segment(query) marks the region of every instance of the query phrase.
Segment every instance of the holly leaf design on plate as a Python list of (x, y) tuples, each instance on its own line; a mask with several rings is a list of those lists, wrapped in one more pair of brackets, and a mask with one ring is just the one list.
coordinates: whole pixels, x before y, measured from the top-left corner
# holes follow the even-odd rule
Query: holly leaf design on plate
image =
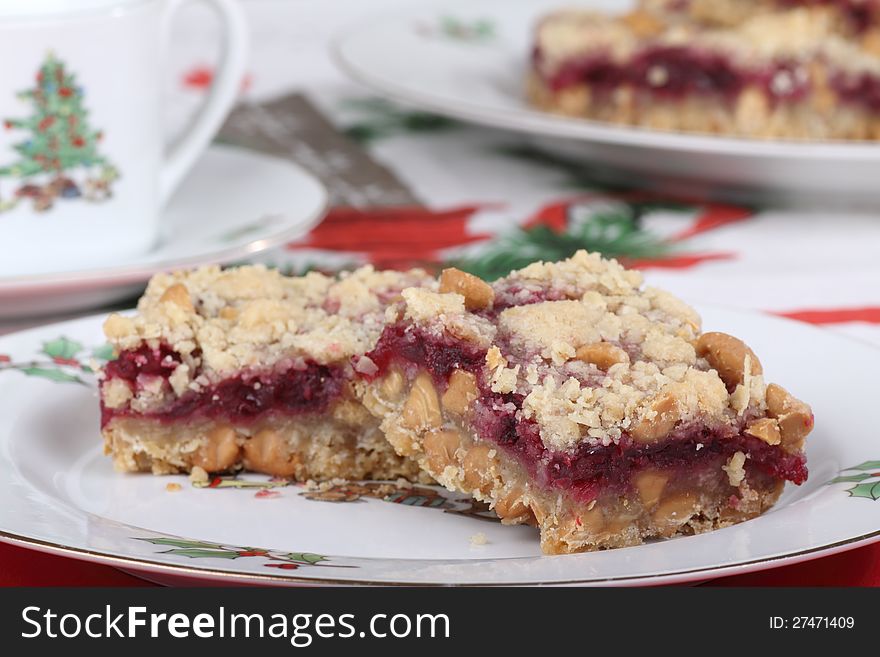
[(880, 469), (880, 461), (867, 461), (860, 464), (846, 469), (847, 470), (867, 470)]
[(210, 558), (235, 559), (240, 556), (237, 552), (226, 550), (214, 550), (198, 549), (181, 548), (169, 550), (163, 553), (170, 554), (192, 558)]
[(858, 497), (867, 498), (875, 501), (880, 498), (880, 481), (870, 483), (865, 483), (859, 484), (848, 490), (850, 497)]
[(283, 556), (291, 561), (305, 563), (313, 565), (328, 559), (322, 555), (311, 553), (289, 553)]
[(77, 376), (68, 373), (60, 369), (39, 367), (26, 367), (19, 370), (26, 375), (48, 379), (57, 382), (73, 382), (85, 384), (83, 380)]
[(845, 475), (839, 476), (827, 482), (828, 485), (837, 483), (850, 482), (859, 482), (870, 478), (876, 476), (871, 473), (859, 473), (852, 475)]
[(495, 36), (495, 30), (494, 25), (490, 20), (484, 19), (479, 19), (471, 21), (462, 20), (452, 16), (443, 16), (440, 20), (440, 30), (446, 36), (453, 39), (468, 42), (473, 42), (489, 40)]
[(43, 344), (42, 353), (54, 358), (67, 359), (71, 359), (84, 348), (82, 344), (78, 342), (62, 336), (56, 339)]
[(223, 550), (223, 545), (202, 541), (177, 538), (137, 538), (136, 540), (144, 541), (156, 545), (163, 545), (182, 548), (209, 550)]
[(114, 360), (115, 355), (113, 345), (106, 343), (92, 350), (92, 356), (96, 359), (102, 361), (109, 361)]

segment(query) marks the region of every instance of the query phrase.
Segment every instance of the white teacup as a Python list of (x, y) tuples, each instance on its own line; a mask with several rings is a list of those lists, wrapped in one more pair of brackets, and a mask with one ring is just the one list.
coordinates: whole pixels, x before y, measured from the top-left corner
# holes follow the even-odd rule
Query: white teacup
[(117, 263), (153, 248), (158, 238), (161, 207), (218, 129), (235, 100), (244, 73), (247, 36), (243, 15), (235, 0), (203, 0), (220, 14), (224, 31), (222, 61), (205, 104), (182, 139), (166, 154), (160, 120), (162, 55), (172, 15), (186, 0), (0, 0), (0, 277), (97, 267)]

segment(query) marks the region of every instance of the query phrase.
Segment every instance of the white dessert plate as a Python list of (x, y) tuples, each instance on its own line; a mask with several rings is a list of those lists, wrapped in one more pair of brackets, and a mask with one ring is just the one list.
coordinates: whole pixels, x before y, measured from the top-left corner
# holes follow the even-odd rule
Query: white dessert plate
[(107, 356), (97, 316), (0, 337), (0, 540), (70, 557), (117, 566), (158, 581), (268, 583), (285, 585), (350, 584), (468, 585), (655, 584), (701, 580), (802, 561), (864, 545), (880, 538), (880, 437), (867, 410), (877, 403), (880, 350), (807, 325), (753, 313), (702, 307), (705, 329), (722, 329), (742, 336), (760, 355), (769, 379), (782, 382), (814, 407), (817, 426), (808, 440), (809, 481), (800, 487), (789, 485), (777, 505), (762, 517), (710, 533), (601, 552), (549, 557), (540, 554), (534, 528), (504, 526), (470, 501), (441, 490), (360, 484), (311, 494), (303, 487), (254, 475), (219, 480), (217, 487), (196, 487), (184, 476), (159, 477), (116, 473), (100, 448), (98, 402), (87, 362)]
[(294, 163), (252, 151), (214, 144), (205, 152), (163, 211), (163, 235), (157, 247), (145, 254), (110, 266), (23, 276), (0, 277), (0, 320), (59, 313), (106, 304), (135, 295), (156, 272), (213, 263), (227, 263), (285, 243), (303, 235), (319, 221), (326, 207), (327, 194), (320, 182)]
[[(368, 20), (345, 30), (334, 43), (335, 58), (352, 77), (386, 96), (442, 115), (490, 127), (516, 131), (537, 145), (566, 157), (599, 165), (592, 170), (597, 177), (618, 179), (624, 174), (643, 174), (638, 183), (693, 194), (704, 191), (735, 198), (787, 200), (833, 196), (851, 203), (876, 201), (880, 162), (880, 145), (867, 142), (822, 142), (766, 141), (657, 131), (556, 116), (530, 108), (525, 99), (524, 86), (532, 45), (532, 30), (539, 17), (551, 10), (575, 4), (558, 0), (462, 0), (426, 6), (422, 3)], [(577, 5), (619, 13), (633, 7), (634, 0), (583, 0)]]

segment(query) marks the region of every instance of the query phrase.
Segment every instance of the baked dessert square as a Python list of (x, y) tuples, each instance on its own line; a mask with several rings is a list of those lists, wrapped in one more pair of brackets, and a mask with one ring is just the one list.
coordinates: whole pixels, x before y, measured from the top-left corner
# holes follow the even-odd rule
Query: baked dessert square
[(363, 398), (398, 454), (412, 459), (441, 484), (488, 503), (506, 523), (534, 523), (540, 530), (542, 550), (552, 554), (635, 545), (652, 538), (702, 532), (753, 518), (768, 509), (778, 498), (786, 481), (800, 484), (808, 478), (803, 443), (813, 424), (812, 410), (777, 384), (765, 385), (760, 360), (740, 339), (719, 332), (702, 333), (698, 313), (672, 295), (643, 285), (641, 274), (583, 251), (563, 262), (534, 264), (490, 284), (458, 270), (444, 270), (437, 289), (426, 287), (403, 290), (405, 304), (367, 356), (371, 362)]
[(361, 405), (352, 380), (370, 364), (362, 355), (374, 347), (384, 327), (386, 310), (401, 300), (401, 290), (434, 282), (423, 272), (378, 272), (368, 267), (334, 278), (313, 272), (300, 277), (288, 277), (259, 265), (224, 270), (211, 266), (194, 271), (155, 275), (132, 317), (114, 314), (105, 321), (104, 332), (118, 354), (100, 373), (101, 424), (105, 447), (119, 471), (188, 472), (197, 466), (209, 473), (246, 470), (299, 479), (424, 479), (415, 463), (397, 455), (383, 437), (378, 421)]
[(682, 20), (678, 13), (641, 10), (618, 16), (580, 10), (563, 10), (547, 16), (537, 25), (527, 88), (528, 99), (538, 108), (563, 115), (662, 130), (747, 137), (801, 140), (874, 140), (880, 136), (880, 48), (865, 47), (874, 41), (866, 35), (864, 42), (841, 33), (838, 16), (811, 6), (775, 11), (753, 12), (729, 23)]

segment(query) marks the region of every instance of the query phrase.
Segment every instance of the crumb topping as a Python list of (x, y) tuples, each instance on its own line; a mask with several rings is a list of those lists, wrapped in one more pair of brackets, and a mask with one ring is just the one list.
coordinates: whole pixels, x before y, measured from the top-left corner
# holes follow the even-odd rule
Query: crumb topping
[(465, 307), (465, 298), (459, 293), (441, 293), (428, 289), (412, 288), (403, 291), (402, 295), (406, 302), (406, 317), (418, 321), (423, 321), (446, 315), (452, 315), (463, 314)]
[(753, 13), (734, 24), (727, 25), (669, 20), (669, 16), (659, 15), (664, 24), (657, 34), (645, 35), (639, 33), (625, 17), (610, 15), (588, 10), (570, 9), (555, 12), (547, 16), (538, 24), (535, 38), (541, 54), (540, 64), (542, 73), (549, 76), (566, 62), (574, 58), (600, 56), (624, 63), (645, 47), (667, 47), (686, 46), (698, 50), (722, 53), (746, 68), (757, 68), (769, 63), (783, 61), (801, 62), (820, 59), (827, 61), (839, 70), (855, 73), (863, 72), (880, 73), (880, 61), (860, 47), (858, 43), (839, 34), (831, 14), (811, 8), (795, 8), (782, 11), (769, 11)]
[[(623, 268), (618, 262), (582, 251), (567, 260), (556, 263), (536, 263), (493, 283), (497, 305), (501, 301), (503, 310), (468, 312), (460, 302), (442, 306), (442, 315), (433, 315), (424, 300), (447, 296), (421, 290), (404, 292), (404, 298), (415, 302), (415, 308), (407, 307), (406, 317), (420, 327), (429, 326), (456, 335), (454, 327), (468, 322), (479, 333), (471, 340), (487, 346), (483, 379), (493, 393), (521, 395), (520, 417), (537, 422), (544, 446), (553, 451), (571, 451), (585, 444), (608, 445), (619, 441), (623, 433), (674, 409), (676, 422), (734, 426), (747, 414), (762, 413), (765, 388), (761, 374), (753, 374), (749, 363), (742, 363), (745, 374), (741, 383), (731, 389), (707, 360), (698, 356), (694, 345), (700, 335), (700, 318), (691, 307), (667, 292), (644, 286), (641, 274)], [(609, 360), (587, 356), (600, 353), (617, 355)]]
[(373, 347), (385, 325), (385, 310), (401, 302), (403, 289), (437, 285), (426, 273), (416, 269), (409, 272), (375, 271), (370, 265), (334, 278), (315, 272), (292, 278), (258, 264), (225, 270), (212, 266), (190, 271), (156, 275), (151, 279), (134, 316), (111, 315), (104, 324), (105, 335), (118, 352), (138, 349), (145, 345), (154, 350), (165, 345), (181, 358), (170, 374), (166, 386), (163, 377), (140, 377), (134, 393), (124, 382), (106, 382), (102, 389), (105, 404), (114, 409), (129, 403), (133, 410), (145, 411), (160, 405), (169, 392), (178, 397), (248, 369), (270, 370), (277, 366), (297, 366), (311, 360), (321, 365), (344, 364)]

